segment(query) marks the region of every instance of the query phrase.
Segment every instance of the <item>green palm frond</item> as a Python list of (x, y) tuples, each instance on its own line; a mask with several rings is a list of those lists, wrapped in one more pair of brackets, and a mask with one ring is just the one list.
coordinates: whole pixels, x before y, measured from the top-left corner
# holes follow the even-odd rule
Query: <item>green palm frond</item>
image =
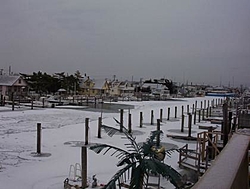
[(103, 188), (104, 189), (114, 189), (116, 184), (116, 181), (118, 181), (120, 177), (124, 174), (126, 174), (127, 171), (131, 171), (129, 170), (137, 165), (136, 164), (135, 162), (130, 164), (129, 164), (123, 168), (121, 169), (117, 172), (116, 173), (111, 179)]
[(147, 138), (147, 141), (142, 144), (141, 148), (141, 152), (146, 156), (153, 156), (155, 154), (152, 150), (152, 147), (155, 146), (156, 146), (156, 137), (161, 134), (164, 133), (160, 130), (154, 130), (156, 131), (151, 131), (150, 136), (151, 137)]
[(150, 136), (147, 140), (147, 143), (152, 143), (150, 144), (157, 142), (155, 141), (157, 136), (163, 133), (161, 130), (154, 130), (156, 131), (151, 131)]
[(135, 169), (134, 167), (133, 173), (133, 177), (131, 179), (129, 189), (139, 189), (144, 187), (145, 189), (146, 183), (146, 178), (145, 180), (146, 172), (143, 161), (142, 160), (141, 164), (139, 164)]
[(116, 128), (105, 125), (100, 126), (103, 128), (108, 135), (109, 136), (111, 137), (117, 133), (121, 131), (120, 130)]
[(92, 146), (90, 146), (90, 150), (91, 150), (95, 152), (98, 154), (105, 150), (106, 151), (102, 154), (105, 155), (108, 151), (112, 150), (114, 151), (111, 155), (111, 156), (116, 155), (116, 156), (118, 159), (128, 156), (130, 153), (122, 149), (111, 145), (103, 144), (96, 144)]
[(184, 184), (182, 180), (182, 176), (174, 169), (170, 166), (161, 162), (156, 159), (145, 159), (144, 161), (145, 169), (154, 174), (159, 174), (163, 176), (164, 177), (168, 178), (171, 183), (177, 188), (181, 188), (185, 185)]
[(132, 153), (122, 158), (117, 164), (117, 166), (121, 166), (125, 164), (129, 164), (133, 162), (138, 162), (141, 158), (141, 156), (137, 153)]
[[(127, 147), (133, 149), (133, 151), (139, 152), (140, 151), (140, 147), (138, 145), (135, 140), (136, 138), (132, 136), (133, 135), (129, 133), (127, 129), (123, 126), (123, 130), (122, 132), (130, 142), (130, 144), (126, 144)], [(114, 135), (119, 132), (120, 132), (121, 134), (120, 129), (114, 128), (106, 125), (102, 125), (102, 127), (108, 135), (112, 137)]]

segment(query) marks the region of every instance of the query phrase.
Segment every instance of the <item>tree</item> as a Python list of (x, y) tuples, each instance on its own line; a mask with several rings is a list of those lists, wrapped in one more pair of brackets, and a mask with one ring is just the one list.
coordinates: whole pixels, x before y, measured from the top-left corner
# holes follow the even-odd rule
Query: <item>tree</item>
[[(162, 175), (164, 177), (168, 178), (171, 183), (177, 188), (183, 188), (184, 184), (181, 175), (174, 169), (170, 166), (160, 161), (165, 158), (165, 154), (169, 155), (176, 149), (168, 149), (167, 151), (157, 150), (158, 148), (156, 145), (156, 139), (163, 131), (152, 131), (150, 137), (141, 145), (137, 144), (134, 137), (128, 131), (124, 126), (122, 131), (130, 143), (125, 144), (128, 150), (127, 151), (118, 147), (106, 144), (95, 144), (89, 148), (98, 154), (104, 151), (104, 154), (111, 150), (114, 151), (111, 155), (116, 155), (120, 160), (116, 166), (123, 166), (111, 179), (105, 186), (104, 188), (109, 189), (115, 188), (115, 184), (123, 174), (127, 172), (132, 168), (132, 174), (129, 187), (131, 189), (141, 189), (147, 185), (145, 181), (148, 177), (149, 173)], [(108, 134), (109, 136), (113, 136), (116, 132), (120, 132), (120, 130), (104, 125), (102, 126)]]

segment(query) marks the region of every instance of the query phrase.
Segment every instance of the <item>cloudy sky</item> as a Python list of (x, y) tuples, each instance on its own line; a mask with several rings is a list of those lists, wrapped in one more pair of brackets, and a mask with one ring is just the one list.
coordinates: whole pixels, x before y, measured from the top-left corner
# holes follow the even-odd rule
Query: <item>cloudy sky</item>
[(40, 71), (49, 73), (62, 72), (73, 73), (77, 70), (93, 77), (106, 78), (112, 78), (114, 74), (119, 79), (159, 78), (166, 77), (180, 82), (189, 81), (195, 83), (205, 83), (231, 85), (245, 85), (250, 86), (250, 0), (190, 0), (186, 1), (176, 0), (41, 0), (0, 0), (0, 68), (7, 70), (11, 66), (13, 72), (27, 73)]

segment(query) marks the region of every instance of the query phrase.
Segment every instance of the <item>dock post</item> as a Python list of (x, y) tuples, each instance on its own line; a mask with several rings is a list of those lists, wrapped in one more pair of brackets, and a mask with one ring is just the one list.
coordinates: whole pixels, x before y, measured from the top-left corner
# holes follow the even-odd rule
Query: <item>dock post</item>
[[(160, 134), (158, 134), (156, 140), (156, 145), (159, 146), (160, 146)], [(157, 131), (160, 131), (160, 121), (161, 123), (160, 119), (157, 119)]]
[(41, 123), (37, 123), (37, 154), (41, 154)]
[(99, 117), (98, 120), (98, 138), (101, 138), (101, 129), (102, 121), (102, 117)]
[(209, 115), (209, 107), (207, 107), (206, 112), (206, 116), (208, 119)]
[(225, 146), (227, 144), (228, 140), (228, 105), (229, 104), (225, 103), (223, 105), (223, 124), (224, 122), (223, 127), (223, 146)]
[(183, 113), (181, 123), (181, 132), (184, 132), (184, 123), (185, 115)]
[(188, 137), (191, 137), (192, 123), (192, 115), (190, 112), (188, 115)]
[(200, 108), (201, 109), (203, 109), (203, 102), (201, 100), (200, 105), (201, 103)]
[(168, 109), (167, 120), (171, 119), (170, 118), (170, 107), (168, 107)]
[(163, 110), (164, 109), (160, 109), (160, 120), (162, 123)]
[(129, 113), (128, 118), (128, 133), (131, 133), (132, 131), (132, 122), (131, 113)]
[(184, 113), (184, 107), (183, 104), (181, 108), (183, 109), (181, 110), (182, 114), (181, 115), (185, 114)]
[(204, 109), (206, 109), (206, 100), (204, 100)]
[(81, 174), (82, 180), (82, 188), (86, 188), (87, 186), (87, 150), (86, 146), (82, 146), (81, 153), (81, 160), (82, 170)]
[(202, 109), (202, 119), (204, 122), (205, 118), (205, 109)]
[(140, 112), (140, 128), (142, 128), (143, 122), (143, 112)]
[(187, 105), (187, 114), (189, 114), (189, 105)]
[(88, 145), (88, 137), (89, 123), (89, 118), (85, 118), (85, 145)]
[(195, 105), (193, 103), (192, 108), (192, 114), (194, 114), (195, 109)]
[(123, 132), (123, 116), (124, 110), (122, 109), (120, 109), (120, 132)]
[(199, 113), (198, 121), (200, 124), (201, 118), (201, 110), (200, 108), (198, 115)]
[(177, 106), (175, 106), (175, 118), (177, 118)]
[(155, 124), (154, 123), (154, 120), (153, 122), (154, 118), (154, 112), (155, 111), (151, 110), (151, 125)]
[(193, 122), (194, 120), (194, 126), (196, 123), (196, 115), (197, 113), (195, 109), (194, 114), (194, 118)]

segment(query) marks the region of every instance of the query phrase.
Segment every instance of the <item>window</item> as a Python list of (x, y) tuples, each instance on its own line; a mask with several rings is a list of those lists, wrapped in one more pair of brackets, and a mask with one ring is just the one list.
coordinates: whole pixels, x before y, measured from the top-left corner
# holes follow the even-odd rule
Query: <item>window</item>
[(20, 80), (19, 78), (18, 83), (21, 84), (22, 82), (21, 78)]

